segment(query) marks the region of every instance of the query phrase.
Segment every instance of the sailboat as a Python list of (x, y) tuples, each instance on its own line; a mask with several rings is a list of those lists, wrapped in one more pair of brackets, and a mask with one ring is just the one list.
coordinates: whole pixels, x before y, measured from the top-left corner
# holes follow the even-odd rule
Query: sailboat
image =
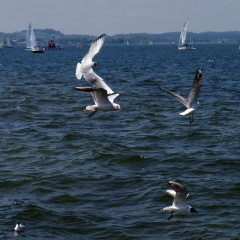
[(9, 36), (7, 36), (7, 48), (13, 48), (9, 38)]
[(186, 41), (187, 31), (188, 23), (188, 19), (184, 24), (181, 30), (180, 37), (178, 45), (178, 49), (181, 50), (192, 50), (196, 49), (192, 46), (192, 42), (189, 43), (191, 44), (187, 44)]
[(35, 35), (33, 29), (31, 25), (31, 24), (30, 22), (29, 27), (27, 31), (26, 40), (26, 50), (30, 50), (35, 53), (43, 53), (44, 51), (44, 50), (38, 47)]

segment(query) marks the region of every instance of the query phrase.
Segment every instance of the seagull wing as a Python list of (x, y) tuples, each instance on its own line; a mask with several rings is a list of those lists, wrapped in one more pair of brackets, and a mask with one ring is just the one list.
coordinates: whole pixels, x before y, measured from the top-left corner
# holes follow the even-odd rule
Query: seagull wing
[(173, 190), (166, 190), (166, 193), (171, 196), (175, 198), (176, 194), (177, 193)]
[(202, 76), (201, 69), (198, 69), (196, 73), (195, 78), (193, 84), (193, 86), (189, 94), (188, 99), (189, 107), (191, 107), (197, 103), (200, 90), (202, 86)]
[(114, 93), (110, 88), (104, 81), (103, 79), (94, 72), (92, 68), (91, 68), (85, 73), (83, 73), (84, 78), (91, 84), (94, 85), (92, 86), (98, 88), (102, 88), (106, 89), (108, 94), (110, 94)]
[(178, 99), (180, 101), (188, 108), (188, 100), (183, 97), (168, 90), (161, 87), (159, 88), (166, 92)]
[(97, 53), (99, 52), (102, 47), (104, 43), (106, 34), (104, 34), (100, 35), (94, 42), (93, 41), (90, 47), (89, 51), (82, 60), (82, 63), (92, 62), (92, 60)]
[(90, 68), (92, 67), (92, 60), (94, 57), (100, 50), (104, 43), (105, 37), (106, 34), (103, 34), (100, 36), (93, 42), (92, 43), (87, 54), (84, 57), (81, 62), (82, 63), (78, 63), (76, 68), (76, 72), (75, 74), (77, 79), (80, 80), (82, 76), (82, 74)]
[(114, 99), (118, 96), (120, 95), (118, 94), (114, 94), (109, 96), (108, 97), (109, 101), (112, 103), (114, 103)]
[[(175, 198), (176, 194), (177, 193), (173, 190), (166, 190), (166, 194)], [(187, 194), (187, 198), (189, 195), (190, 194)]]
[(178, 183), (172, 181), (168, 181), (170, 182), (168, 183), (171, 188), (176, 192), (176, 195), (174, 199), (173, 205), (178, 206), (186, 204), (186, 199), (188, 195), (188, 191), (186, 187)]
[(80, 80), (82, 77), (82, 71), (81, 67), (82, 67), (80, 63), (78, 63), (76, 67), (76, 70), (75, 75), (78, 80)]
[(101, 88), (94, 88), (94, 91), (91, 92), (93, 96), (95, 102), (99, 107), (100, 108), (105, 108), (109, 106), (112, 106), (112, 103), (109, 101), (107, 91), (105, 89)]
[(76, 74), (75, 72), (76, 78), (80, 80), (82, 76), (91, 84), (93, 85), (93, 87), (106, 89), (108, 94), (110, 94), (114, 93), (110, 88), (104, 81), (104, 80), (95, 73), (92, 68), (92, 60), (94, 57), (100, 50), (104, 43), (106, 34), (103, 34), (100, 36), (92, 43), (88, 53), (85, 56), (82, 60), (80, 64), (79, 62), (76, 67)]
[(100, 108), (105, 108), (109, 106), (112, 106), (112, 103), (109, 101), (107, 92), (106, 90), (102, 88), (88, 87), (76, 87), (73, 89), (81, 91), (90, 92), (92, 94), (95, 104)]

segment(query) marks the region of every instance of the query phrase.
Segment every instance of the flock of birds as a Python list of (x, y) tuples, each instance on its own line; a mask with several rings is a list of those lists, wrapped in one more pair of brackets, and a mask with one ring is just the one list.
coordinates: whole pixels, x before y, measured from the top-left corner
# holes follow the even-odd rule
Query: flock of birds
[[(95, 105), (83, 107), (85, 111), (93, 111), (89, 116), (93, 115), (98, 111), (109, 111), (122, 110), (119, 104), (114, 103), (115, 98), (120, 95), (115, 93), (114, 93), (110, 87), (104, 82), (104, 80), (93, 71), (93, 67), (97, 66), (99, 64), (95, 61), (93, 62), (94, 56), (99, 52), (102, 47), (104, 43), (106, 34), (102, 34), (92, 43), (88, 52), (84, 57), (81, 62), (77, 64), (75, 76), (79, 81), (83, 76), (93, 87), (76, 87), (73, 89), (80, 91), (91, 92)], [(197, 69), (192, 88), (187, 99), (177, 94), (170, 91), (159, 86), (160, 89), (164, 91), (173, 96), (180, 101), (185, 105), (187, 109), (183, 112), (179, 113), (180, 117), (181, 116), (189, 115), (190, 123), (194, 122), (193, 113), (200, 105), (198, 99), (199, 94), (202, 84), (202, 74), (201, 69)], [(161, 210), (166, 210), (171, 211), (171, 216), (167, 219), (170, 220), (173, 216), (173, 212), (182, 213), (197, 213), (196, 209), (191, 207), (187, 204), (186, 200), (188, 196), (188, 191), (186, 187), (176, 182), (170, 181), (168, 183), (172, 190), (166, 190), (166, 193), (174, 198), (173, 204), (170, 206), (162, 208)], [(24, 231), (26, 226), (18, 221), (14, 229), (14, 230), (19, 232)]]
[[(89, 116), (93, 115), (98, 111), (109, 111), (122, 110), (119, 104), (114, 103), (114, 99), (120, 94), (114, 94), (114, 93), (101, 77), (100, 77), (93, 71), (93, 67), (97, 66), (98, 64), (95, 60), (93, 63), (93, 58), (100, 50), (104, 43), (105, 38), (105, 34), (101, 34), (92, 44), (88, 52), (84, 57), (81, 62), (77, 64), (76, 71), (76, 77), (79, 81), (83, 76), (93, 87), (76, 87), (73, 89), (81, 91), (90, 92), (96, 105), (87, 106), (83, 109), (86, 111), (93, 111)], [(163, 88), (159, 86), (160, 89), (168, 93), (176, 98), (180, 101), (185, 105), (187, 109), (183, 112), (179, 113), (180, 117), (181, 116), (189, 115), (190, 123), (194, 122), (193, 113), (200, 105), (198, 101), (199, 92), (202, 86), (202, 74), (201, 69), (197, 69), (195, 77), (192, 88), (187, 99), (177, 94)], [(172, 217), (174, 212), (185, 213), (190, 213), (197, 212), (194, 208), (190, 207), (186, 202), (188, 196), (188, 192), (187, 188), (180, 184), (169, 180), (169, 185), (173, 190), (167, 190), (166, 193), (174, 198), (172, 206), (162, 208), (162, 210), (167, 210), (171, 211), (171, 216), (169, 217), (169, 221)]]
[[(93, 63), (93, 59), (100, 50), (104, 43), (105, 38), (106, 34), (102, 34), (92, 43), (90, 48), (88, 52), (84, 57), (81, 62), (77, 64), (76, 71), (76, 77), (79, 81), (83, 76), (93, 87), (76, 87), (73, 89), (81, 91), (89, 92), (92, 94), (95, 105), (87, 106), (83, 109), (86, 111), (93, 111), (89, 116), (93, 115), (98, 111), (109, 111), (122, 110), (119, 104), (114, 103), (115, 98), (120, 94), (115, 94), (112, 90), (104, 81), (104, 80), (93, 71), (93, 67), (97, 66), (98, 64), (95, 60)], [(193, 113), (200, 105), (198, 101), (198, 97), (202, 84), (202, 74), (201, 69), (198, 69), (196, 73), (192, 89), (191, 90), (187, 99), (177, 94), (163, 88), (159, 87), (162, 90), (170, 94), (176, 98), (180, 101), (186, 106), (187, 110), (186, 110), (178, 115), (182, 116), (189, 115), (190, 123), (194, 122)]]
[[(98, 111), (109, 111), (122, 110), (119, 104), (114, 103), (114, 99), (120, 94), (115, 94), (109, 86), (105, 83), (103, 79), (96, 74), (92, 69), (99, 64), (93, 61), (94, 56), (99, 52), (104, 43), (105, 38), (106, 34), (102, 34), (92, 43), (90, 48), (88, 52), (82, 60), (81, 63), (78, 63), (76, 69), (76, 77), (79, 81), (83, 76), (93, 87), (76, 87), (73, 89), (80, 91), (90, 92), (92, 94), (95, 105), (91, 106), (87, 106), (83, 109), (86, 111), (93, 111), (89, 116), (91, 116)], [(192, 88), (187, 99), (177, 94), (163, 88), (159, 86), (160, 89), (168, 93), (176, 98), (180, 101), (186, 106), (187, 110), (186, 110), (178, 115), (182, 116), (189, 115), (190, 123), (194, 122), (193, 113), (200, 105), (198, 101), (198, 97), (200, 90), (202, 86), (202, 73), (201, 69), (198, 69), (195, 76)], [(171, 211), (171, 215), (168, 219), (170, 220), (173, 216), (173, 212), (186, 213), (190, 213), (197, 212), (195, 208), (190, 207), (187, 203), (186, 200), (188, 196), (188, 192), (187, 188), (180, 184), (175, 182), (169, 181), (168, 183), (172, 190), (167, 190), (166, 193), (174, 198), (172, 206), (162, 208), (162, 210), (167, 210)]]

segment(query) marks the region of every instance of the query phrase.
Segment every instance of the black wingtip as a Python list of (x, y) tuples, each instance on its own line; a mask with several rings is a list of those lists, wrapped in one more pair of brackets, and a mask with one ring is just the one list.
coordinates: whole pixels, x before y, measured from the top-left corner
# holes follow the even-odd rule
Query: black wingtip
[(105, 32), (104, 34), (102, 34), (98, 37), (97, 38), (94, 42), (95, 42), (102, 38), (106, 36)]
[(152, 80), (151, 80), (153, 83), (157, 85), (160, 90), (162, 90), (162, 89), (158, 83), (156, 81)]

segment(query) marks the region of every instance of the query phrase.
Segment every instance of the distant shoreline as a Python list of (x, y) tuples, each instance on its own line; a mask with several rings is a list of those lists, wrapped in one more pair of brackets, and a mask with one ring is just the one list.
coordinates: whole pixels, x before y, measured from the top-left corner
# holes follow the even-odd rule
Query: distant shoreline
[[(126, 44), (127, 42), (130, 44), (153, 44), (174, 43), (178, 43), (180, 34), (180, 32), (171, 32), (167, 33), (156, 34), (142, 33), (117, 34), (111, 36), (107, 35), (106, 40), (106, 44)], [(90, 35), (76, 34), (66, 35), (58, 31), (51, 29), (33, 29), (36, 36), (38, 43), (42, 45), (47, 43), (46, 42), (53, 37), (58, 44), (90, 44), (97, 36)], [(240, 43), (240, 31), (213, 32), (209, 32), (198, 33), (188, 32), (187, 35), (187, 41), (192, 41), (195, 43)], [(26, 38), (26, 30), (12, 33), (6, 33), (0, 32), (0, 39), (5, 40), (8, 35), (13, 44), (21, 44), (25, 42)]]

